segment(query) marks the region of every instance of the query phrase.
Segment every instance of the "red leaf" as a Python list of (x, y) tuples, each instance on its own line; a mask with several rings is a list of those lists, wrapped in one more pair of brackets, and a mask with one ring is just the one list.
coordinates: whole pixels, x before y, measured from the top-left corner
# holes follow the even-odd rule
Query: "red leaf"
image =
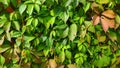
[(108, 23), (103, 16), (101, 16), (101, 21), (103, 29), (106, 33), (107, 29), (108, 31), (109, 25)]
[(97, 25), (100, 21), (100, 18), (97, 14), (93, 16), (93, 20), (91, 21), (93, 21), (93, 25)]
[(14, 11), (12, 7), (10, 6), (6, 8), (7, 12), (12, 13)]

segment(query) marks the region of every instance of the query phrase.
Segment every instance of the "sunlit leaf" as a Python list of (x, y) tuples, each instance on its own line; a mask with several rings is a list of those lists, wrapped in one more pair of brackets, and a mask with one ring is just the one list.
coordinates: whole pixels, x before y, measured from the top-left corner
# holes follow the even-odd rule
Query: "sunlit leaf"
[(69, 35), (68, 36), (71, 41), (73, 41), (75, 39), (77, 32), (77, 25), (76, 24), (72, 24), (70, 27), (69, 31)]
[(3, 65), (5, 63), (5, 59), (1, 54), (0, 56), (0, 65)]
[(40, 10), (40, 6), (36, 4), (35, 5), (34, 7), (37, 12), (38, 14)]
[(20, 25), (18, 21), (13, 21), (14, 24), (17, 31), (18, 30), (19, 32), (20, 28)]
[(69, 32), (69, 28), (67, 28), (63, 31), (62, 35), (62, 39), (63, 38), (67, 37)]
[[(28, 4), (27, 11), (28, 14), (31, 15), (33, 13), (34, 5), (32, 4)], [(22, 12), (21, 11), (21, 13), (22, 13)]]
[(59, 55), (60, 61), (63, 63), (65, 59), (65, 54), (64, 50), (62, 50)]
[(4, 40), (4, 36), (2, 36), (0, 40), (0, 46), (3, 44)]
[(23, 4), (21, 6), (20, 4), (19, 11), (21, 15), (22, 15), (25, 10), (26, 10), (27, 6), (28, 5)]

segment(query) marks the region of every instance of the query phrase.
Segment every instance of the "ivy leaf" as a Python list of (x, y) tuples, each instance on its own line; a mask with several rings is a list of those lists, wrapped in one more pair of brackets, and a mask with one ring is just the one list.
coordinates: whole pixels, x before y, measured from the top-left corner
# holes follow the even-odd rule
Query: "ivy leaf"
[(32, 4), (28, 4), (27, 11), (28, 14), (31, 15), (33, 11), (34, 7), (34, 5)]
[(26, 10), (27, 6), (28, 5), (23, 4), (21, 6), (20, 4), (19, 11), (21, 15), (22, 15), (25, 10)]
[(69, 35), (68, 36), (69, 40), (73, 41), (75, 39), (77, 32), (77, 25), (76, 24), (72, 24), (70, 27), (69, 31)]

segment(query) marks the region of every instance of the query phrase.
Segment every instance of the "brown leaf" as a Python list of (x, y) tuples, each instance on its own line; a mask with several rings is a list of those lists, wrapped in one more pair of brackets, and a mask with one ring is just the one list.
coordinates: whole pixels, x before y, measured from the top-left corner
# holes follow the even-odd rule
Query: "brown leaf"
[(115, 27), (115, 23), (114, 19), (109, 19), (103, 16), (104, 20), (106, 20), (106, 21), (108, 24), (110, 28), (114, 28)]
[(57, 68), (57, 64), (55, 60), (54, 59), (50, 59), (49, 62), (49, 64), (50, 68)]
[(102, 5), (98, 4), (94, 2), (93, 2), (91, 6), (92, 10), (97, 14), (100, 14), (100, 11), (99, 10), (103, 11), (104, 10)]
[(105, 32), (108, 30), (109, 26), (108, 22), (103, 18), (105, 17), (101, 17), (101, 21), (103, 29)]
[(112, 11), (114, 10), (107, 10), (105, 11), (101, 14), (109, 18), (115, 18), (116, 14)]
[(56, 68), (64, 68), (65, 65), (61, 65)]
[(100, 18), (97, 14), (93, 16), (93, 20), (91, 21), (93, 21), (93, 25), (97, 25), (100, 21)]
[(77, 68), (76, 65), (77, 64), (69, 64), (68, 66), (67, 64), (68, 68)]

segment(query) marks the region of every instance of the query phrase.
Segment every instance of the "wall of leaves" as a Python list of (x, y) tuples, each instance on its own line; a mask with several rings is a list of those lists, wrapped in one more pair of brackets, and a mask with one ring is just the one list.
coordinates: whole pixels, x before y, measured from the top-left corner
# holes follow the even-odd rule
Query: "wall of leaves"
[(120, 0), (0, 0), (0, 68), (119, 68), (120, 66), (120, 7)]

